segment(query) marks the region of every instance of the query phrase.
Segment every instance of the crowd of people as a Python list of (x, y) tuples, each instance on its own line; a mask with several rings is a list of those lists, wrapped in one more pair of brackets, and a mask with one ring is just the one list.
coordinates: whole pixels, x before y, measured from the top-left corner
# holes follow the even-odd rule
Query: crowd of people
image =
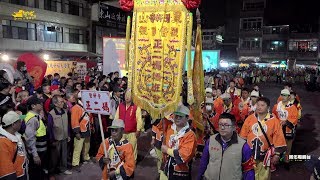
[[(120, 78), (119, 71), (104, 75), (91, 70), (82, 80), (77, 74), (69, 73), (67, 77), (61, 77), (57, 73), (45, 77), (41, 86), (35, 90), (32, 77), (27, 73), (25, 63), (19, 62), (13, 85), (7, 79), (4, 72), (0, 78), (0, 115), (1, 119), (0, 136), (0, 179), (54, 179), (58, 173), (70, 175), (81, 171), (80, 164), (98, 163), (102, 170), (102, 179), (129, 179), (133, 177), (137, 161), (137, 142), (140, 134), (150, 128), (152, 129), (152, 143), (153, 149), (151, 153), (157, 160), (157, 165), (160, 179), (192, 179), (191, 171), (192, 163), (195, 158), (201, 158), (197, 179), (255, 179), (261, 180), (271, 178), (270, 173), (276, 170), (276, 166), (281, 160), (286, 170), (290, 168), (289, 156), (291, 151), (302, 109), (299, 96), (294, 92), (290, 83), (286, 83), (282, 91), (274, 93), (280, 95), (276, 104), (273, 108), (269, 99), (262, 94), (258, 84), (269, 74), (268, 69), (266, 76), (258, 76), (266, 70), (254, 68), (250, 70), (231, 69), (227, 72), (214, 71), (205, 73), (205, 98), (202, 108), (202, 117), (193, 117), (189, 106), (186, 101), (187, 81), (184, 75), (183, 101), (175, 111), (167, 114), (164, 118), (152, 120), (148, 113), (133, 103), (131, 90), (127, 88), (128, 81), (127, 77)], [(81, 90), (90, 90), (109, 91), (111, 95), (111, 114), (102, 116), (102, 132), (106, 138), (103, 142), (97, 115), (86, 112), (81, 101)], [(200, 118), (202, 119), (204, 130), (194, 123)]]

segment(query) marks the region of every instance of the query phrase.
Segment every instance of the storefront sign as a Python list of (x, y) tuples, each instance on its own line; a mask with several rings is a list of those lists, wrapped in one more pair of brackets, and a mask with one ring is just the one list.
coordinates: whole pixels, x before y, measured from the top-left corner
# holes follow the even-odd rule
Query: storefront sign
[(127, 16), (126, 18), (126, 13), (124, 12), (119, 8), (118, 8), (101, 3), (100, 4), (100, 8), (99, 21), (102, 22), (108, 27), (125, 30), (126, 28), (126, 22)]
[(21, 8), (18, 12), (14, 12), (12, 15), (15, 21), (16, 20), (32, 20), (36, 18), (36, 15), (34, 11), (29, 11), (21, 10)]
[(69, 72), (73, 72), (75, 70), (77, 63), (78, 62), (72, 61), (46, 61), (47, 65), (47, 70), (45, 76), (50, 75), (48, 74), (54, 75), (54, 73), (58, 73), (60, 76), (61, 77), (67, 77), (67, 75)]

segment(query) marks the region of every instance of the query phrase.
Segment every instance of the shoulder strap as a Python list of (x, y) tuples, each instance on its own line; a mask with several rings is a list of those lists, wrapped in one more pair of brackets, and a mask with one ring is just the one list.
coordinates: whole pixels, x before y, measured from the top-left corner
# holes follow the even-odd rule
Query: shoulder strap
[(15, 163), (17, 155), (18, 150), (18, 146), (17, 146), (14, 156), (12, 160), (12, 163)]
[(261, 130), (263, 134), (266, 139), (269, 146), (270, 148), (272, 146), (263, 128), (259, 120), (258, 119), (258, 123)]
[[(80, 117), (79, 121), (80, 123), (87, 114), (88, 116), (88, 112), (85, 111), (81, 117)], [(79, 104), (78, 105), (83, 109), (83, 106)]]

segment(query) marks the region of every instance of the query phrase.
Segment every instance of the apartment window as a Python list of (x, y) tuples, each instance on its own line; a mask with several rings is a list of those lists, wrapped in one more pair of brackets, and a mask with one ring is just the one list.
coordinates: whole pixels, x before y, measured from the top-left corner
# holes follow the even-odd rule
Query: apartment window
[(44, 3), (44, 9), (47, 10), (57, 12), (58, 7), (61, 7), (61, 0), (45, 0)]
[(243, 7), (245, 11), (252, 11), (263, 10), (264, 8), (264, 2), (245, 2), (244, 5), (244, 7)]
[(14, 39), (31, 40), (36, 40), (36, 26), (34, 23), (30, 23), (18, 21), (2, 20), (3, 32), (3, 37), (6, 38)]
[(262, 18), (244, 18), (246, 19), (242, 19), (242, 29), (246, 30), (255, 29), (261, 29), (262, 23)]
[(273, 52), (285, 52), (286, 50), (286, 45), (285, 41), (279, 41), (276, 40), (272, 41), (264, 41), (263, 44), (264, 44), (263, 47), (264, 51)]
[(260, 38), (249, 38), (247, 39), (243, 39), (241, 42), (241, 48), (244, 49), (258, 49), (262, 46), (260, 46), (261, 40)]
[(83, 30), (75, 29), (71, 29), (70, 27), (69, 32), (69, 43), (82, 44), (84, 44), (84, 35)]
[(43, 31), (44, 33), (44, 40), (47, 42), (57, 42), (57, 32), (51, 28), (53, 27), (51, 26), (45, 26), (45, 30)]
[(69, 1), (69, 11), (68, 13), (72, 15), (83, 16), (83, 3), (76, 2), (72, 1)]
[(317, 45), (318, 44), (317, 40), (293, 40), (289, 41), (289, 49), (290, 51), (307, 52), (316, 52), (318, 48)]
[(12, 4), (15, 4), (25, 6), (27, 5), (27, 0), (12, 0), (8, 1)]

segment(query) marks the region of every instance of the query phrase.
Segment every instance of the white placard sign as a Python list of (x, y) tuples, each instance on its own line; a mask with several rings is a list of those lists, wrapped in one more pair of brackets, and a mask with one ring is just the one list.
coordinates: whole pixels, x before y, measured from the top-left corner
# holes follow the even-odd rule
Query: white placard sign
[(110, 93), (106, 91), (98, 91), (86, 90), (82, 90), (81, 93), (81, 100), (83, 104), (84, 109), (88, 112), (97, 114), (110, 115), (111, 111), (110, 106), (111, 102), (110, 97)]

